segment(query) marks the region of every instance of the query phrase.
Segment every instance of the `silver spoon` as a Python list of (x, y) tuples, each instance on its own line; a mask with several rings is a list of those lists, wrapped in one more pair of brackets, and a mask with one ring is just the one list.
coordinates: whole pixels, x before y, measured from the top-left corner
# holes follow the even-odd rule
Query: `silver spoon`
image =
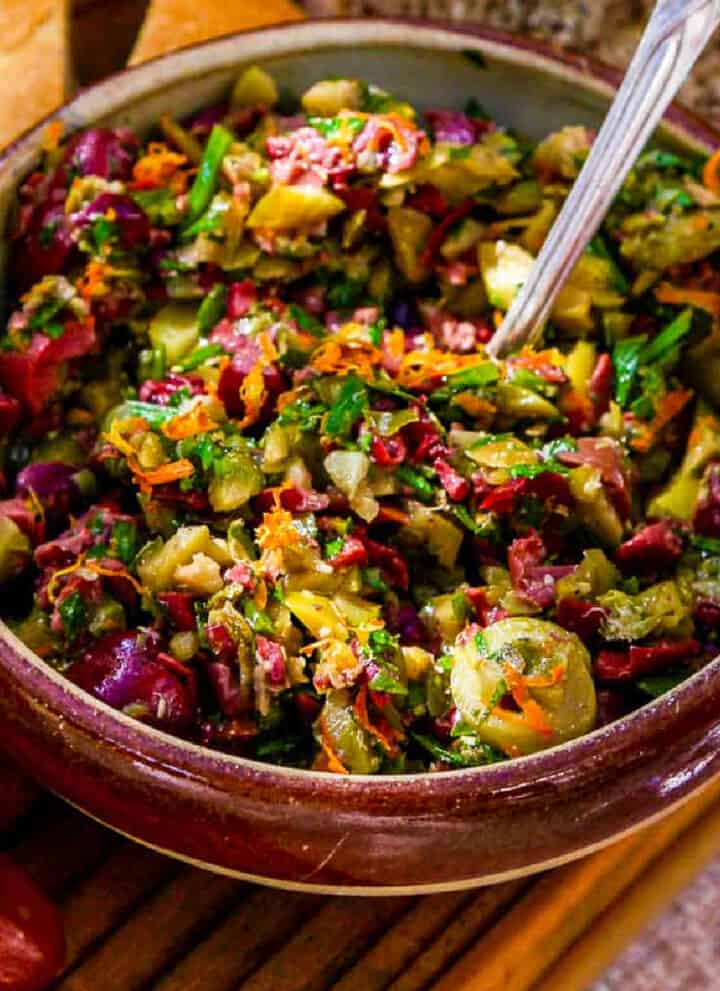
[(525, 282), (487, 348), (491, 355), (499, 358), (531, 342), (540, 332), (558, 294), (582, 253), (596, 232), (626, 176), (716, 28), (720, 23), (720, 0), (658, 0), (626, 75), (585, 163)]

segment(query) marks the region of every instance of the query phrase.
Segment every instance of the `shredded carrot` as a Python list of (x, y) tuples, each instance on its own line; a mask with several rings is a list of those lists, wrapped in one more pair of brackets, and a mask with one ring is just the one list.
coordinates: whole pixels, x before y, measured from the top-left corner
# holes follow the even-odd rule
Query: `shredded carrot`
[(542, 708), (534, 699), (528, 698), (525, 702), (522, 708), (523, 714), (529, 727), (535, 732), (544, 736), (553, 736), (554, 730)]
[(203, 433), (207, 433), (217, 428), (219, 424), (210, 416), (204, 404), (198, 402), (186, 412), (175, 417), (162, 425), (162, 433), (171, 440), (181, 440)]
[(561, 663), (554, 666), (549, 676), (539, 675), (524, 677), (524, 684), (528, 687), (543, 688), (552, 686), (564, 680), (567, 671), (567, 667), (565, 663)]
[(320, 721), (321, 737), (320, 741), (323, 754), (327, 762), (327, 770), (336, 773), (347, 775), (349, 772), (340, 759), (334, 748), (328, 732), (324, 716), (321, 716)]
[(354, 713), (360, 726), (377, 740), (389, 756), (395, 756), (398, 752), (398, 746), (396, 742), (390, 739), (376, 726), (371, 722), (367, 708), (367, 686), (363, 685), (356, 697), (354, 704)]
[(635, 434), (630, 440), (630, 445), (633, 449), (642, 453), (647, 452), (652, 446), (662, 431), (683, 409), (693, 396), (693, 391), (679, 389), (667, 393), (660, 401), (653, 419), (647, 423), (637, 424)]
[(43, 151), (48, 152), (54, 151), (58, 148), (64, 132), (64, 122), (61, 120), (54, 120), (49, 123), (45, 129), (43, 136), (42, 145)]
[[(528, 690), (528, 680), (510, 664), (504, 664), (503, 671), (514, 701), (520, 707), (525, 723), (535, 732), (545, 735), (553, 735), (553, 729), (540, 705), (530, 697)], [(503, 710), (496, 706), (494, 714)]]
[(720, 193), (720, 147), (710, 156), (705, 165), (703, 171), (703, 184), (710, 190), (715, 193)]
[(694, 217), (692, 222), (694, 227), (699, 231), (706, 230), (709, 226), (709, 221), (708, 217), (703, 214), (699, 214)]
[(705, 310), (715, 316), (720, 318), (720, 293), (689, 289), (672, 285), (663, 281), (655, 290), (655, 296), (659, 303), (667, 304), (688, 305)]

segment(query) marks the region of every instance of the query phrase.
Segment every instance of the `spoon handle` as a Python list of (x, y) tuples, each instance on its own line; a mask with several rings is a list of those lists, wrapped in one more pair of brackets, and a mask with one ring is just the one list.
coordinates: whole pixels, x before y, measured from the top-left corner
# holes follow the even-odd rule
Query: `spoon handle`
[(525, 284), (513, 302), (501, 326), (487, 346), (493, 357), (501, 357), (531, 342), (541, 330), (558, 293), (587, 245), (595, 234), (623, 181), (720, 21), (720, 0), (658, 0), (635, 55), (580, 174), (545, 242)]

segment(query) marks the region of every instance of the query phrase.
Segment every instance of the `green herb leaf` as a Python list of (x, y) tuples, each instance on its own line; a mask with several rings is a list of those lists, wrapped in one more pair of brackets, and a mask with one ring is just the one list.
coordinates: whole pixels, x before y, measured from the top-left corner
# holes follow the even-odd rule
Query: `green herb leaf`
[(355, 376), (350, 376), (343, 382), (336, 400), (326, 417), (325, 426), (325, 432), (331, 436), (348, 436), (352, 428), (368, 405), (368, 396), (367, 389), (363, 382)]
[(435, 494), (435, 488), (421, 472), (405, 464), (401, 464), (395, 470), (396, 477), (404, 484), (410, 487), (423, 502), (433, 502)]
[(227, 290), (224, 284), (217, 282), (203, 300), (198, 311), (198, 327), (200, 335), (205, 336), (210, 333), (225, 314), (227, 295)]
[(62, 619), (66, 636), (69, 641), (74, 641), (85, 626), (87, 621), (87, 614), (84, 601), (79, 591), (75, 591), (62, 600), (58, 607), (58, 611)]
[(612, 358), (615, 380), (615, 396), (617, 401), (622, 408), (626, 408), (640, 363), (640, 357), (647, 340), (646, 334), (618, 341), (613, 350)]
[(234, 140), (233, 134), (221, 124), (215, 124), (208, 139), (199, 168), (188, 198), (188, 213), (182, 230), (187, 232), (191, 227), (206, 211), (214, 194), (218, 182), (223, 160)]
[(120, 520), (114, 523), (112, 527), (112, 539), (114, 543), (117, 556), (128, 566), (133, 562), (139, 548), (137, 528), (133, 522)]
[(347, 115), (324, 118), (325, 117), (310, 117), (307, 122), (309, 126), (315, 129), (326, 138), (331, 138), (336, 137), (344, 131), (348, 130), (354, 135), (359, 134), (363, 129), (366, 123), (364, 118)]
[(201, 346), (193, 350), (188, 356), (177, 363), (175, 367), (184, 372), (194, 370), (201, 366), (207, 361), (212, 358), (217, 357), (225, 353), (225, 349), (219, 344), (214, 343)]
[(686, 308), (668, 325), (639, 351), (638, 361), (640, 365), (644, 365), (663, 360), (691, 330), (693, 319), (693, 308)]

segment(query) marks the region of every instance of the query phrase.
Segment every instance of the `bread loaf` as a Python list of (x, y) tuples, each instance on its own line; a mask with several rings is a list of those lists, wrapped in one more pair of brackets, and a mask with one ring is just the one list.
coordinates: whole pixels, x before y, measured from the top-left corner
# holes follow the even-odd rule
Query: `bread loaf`
[(214, 0), (210, 2), (200, 3), (196, 0), (152, 0), (129, 62), (136, 64), (175, 49), (235, 31), (265, 26), (270, 24), (301, 19), (302, 14), (298, 7), (289, 0)]
[(4, 97), (0, 105), (0, 146), (4, 147), (32, 125), (58, 107), (66, 97), (70, 82), (69, 55), (68, 0), (1, 0), (0, 5), (0, 76), (4, 81)]

